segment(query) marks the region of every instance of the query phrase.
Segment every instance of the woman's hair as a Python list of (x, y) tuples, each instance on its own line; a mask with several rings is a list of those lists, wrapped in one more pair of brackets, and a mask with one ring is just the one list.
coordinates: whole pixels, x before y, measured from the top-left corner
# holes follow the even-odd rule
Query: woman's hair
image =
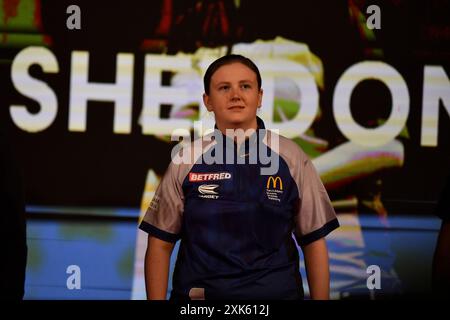
[(262, 82), (260, 73), (258, 68), (254, 62), (248, 58), (241, 55), (232, 54), (226, 55), (214, 61), (208, 68), (203, 78), (205, 94), (209, 95), (210, 91), (210, 85), (211, 79), (214, 73), (222, 66), (234, 63), (240, 63), (246, 66), (255, 72), (258, 84), (258, 88), (261, 89)]

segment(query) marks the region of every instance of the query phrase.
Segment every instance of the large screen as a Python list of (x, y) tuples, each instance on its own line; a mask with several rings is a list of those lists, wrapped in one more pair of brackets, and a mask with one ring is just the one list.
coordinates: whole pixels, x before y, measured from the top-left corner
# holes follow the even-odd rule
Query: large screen
[[(228, 53), (242, 54), (252, 59), (260, 68), (264, 93), (262, 107), (258, 114), (267, 126), (296, 142), (311, 158), (329, 194), (342, 226), (329, 239), (333, 298), (366, 297), (427, 292), (432, 252), (439, 222), (432, 212), (450, 170), (450, 41), (446, 16), (450, 7), (448, 1), (415, 2), (397, 1), (194, 1), (167, 0), (139, 2), (0, 0), (1, 101), (0, 116), (2, 135), (10, 144), (22, 174), (28, 221), (29, 245), (26, 298), (145, 298), (143, 264), (147, 236), (137, 227), (169, 162), (172, 149), (187, 138), (202, 135), (214, 126), (214, 115), (206, 110), (202, 100), (204, 71), (213, 60)], [(82, 266), (86, 291), (65, 290), (68, 265)], [(50, 235), (56, 240), (70, 239), (78, 243), (73, 254), (60, 252), (55, 256), (54, 243), (42, 241)], [(366, 284), (372, 265), (381, 269), (381, 287), (370, 291)], [(103, 275), (104, 281), (95, 280), (99, 261), (91, 258), (97, 253), (102, 261), (111, 261)], [(408, 264), (414, 256), (424, 257), (413, 273)], [(109, 228), (100, 227), (102, 219), (107, 219)], [(117, 283), (110, 293), (106, 283)], [(69, 224), (67, 218), (84, 220)], [(57, 268), (60, 275), (56, 276), (50, 271)], [(118, 246), (122, 250), (112, 250), (107, 247)], [(411, 241), (415, 242), (415, 251), (410, 248)]]

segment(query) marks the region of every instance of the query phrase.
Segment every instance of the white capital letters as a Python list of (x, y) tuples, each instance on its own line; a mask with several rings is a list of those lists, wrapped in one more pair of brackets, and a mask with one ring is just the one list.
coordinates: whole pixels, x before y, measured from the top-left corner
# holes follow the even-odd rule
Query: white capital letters
[(450, 81), (443, 67), (439, 66), (425, 66), (424, 70), (422, 112), (422, 121), (421, 144), (423, 146), (437, 146), (439, 124), (438, 126), (439, 110), (439, 101), (442, 101), (442, 105), (450, 116)]
[[(365, 146), (382, 146), (394, 139), (401, 131), (406, 123), (409, 111), (409, 94), (407, 86), (402, 76), (391, 66), (383, 62), (365, 61), (356, 64), (347, 69), (337, 82), (333, 98), (333, 110), (337, 125), (343, 134), (350, 140), (358, 144)], [(382, 81), (388, 88), (392, 97), (392, 107), (390, 116), (384, 124), (376, 128), (366, 128), (356, 123), (352, 116), (350, 106), (350, 100), (353, 89), (359, 82), (366, 79), (376, 79)], [(366, 106), (357, 106), (363, 108)]]
[(134, 56), (131, 54), (119, 53), (117, 56), (116, 83), (88, 83), (88, 73), (89, 56), (88, 52), (82, 51), (76, 51), (72, 52), (70, 91), (69, 116), (69, 131), (86, 131), (86, 123), (87, 101), (115, 101), (114, 124), (114, 133), (127, 134), (131, 133), (132, 107), (132, 94), (133, 76)]
[[(261, 65), (260, 70), (264, 77), (264, 97), (261, 110), (261, 118), (264, 119), (269, 129), (277, 129), (284, 136), (290, 138), (297, 137), (306, 131), (312, 124), (316, 116), (318, 108), (319, 95), (316, 83), (314, 78), (310, 71), (303, 65), (291, 61), (281, 60), (274, 62), (273, 59), (262, 59), (257, 62)], [(283, 122), (277, 123), (272, 123), (274, 109), (279, 107), (274, 104), (276, 80), (282, 85), (280, 89), (282, 90), (286, 87), (291, 87), (291, 92), (299, 91), (297, 96), (296, 94), (296, 99), (300, 107), (296, 115), (291, 119), (283, 119)]]
[(143, 134), (154, 135), (152, 134), (165, 135), (171, 135), (174, 130), (189, 131), (192, 125), (190, 120), (182, 119), (160, 119), (160, 108), (161, 104), (182, 104), (192, 99), (190, 96), (201, 97), (201, 93), (197, 92), (188, 92), (188, 89), (182, 87), (174, 88), (162, 85), (162, 71), (183, 72), (187, 72), (191, 71), (191, 56), (169, 56), (149, 54), (145, 56), (145, 68), (144, 91), (142, 116), (141, 121)]
[(45, 47), (34, 47), (32, 46), (24, 49), (18, 53), (13, 61), (11, 69), (11, 76), (12, 82), (17, 91), (23, 95), (37, 101), (41, 107), (39, 113), (31, 113), (27, 111), (26, 106), (20, 105), (11, 105), (10, 112), (13, 122), (20, 128), (25, 131), (32, 132), (37, 132), (42, 131), (49, 127), (53, 122), (57, 114), (58, 105), (56, 96), (52, 89), (44, 82), (31, 77), (28, 72), (29, 67), (34, 64), (40, 65), (43, 71), (49, 73), (59, 73), (58, 63), (53, 53)]

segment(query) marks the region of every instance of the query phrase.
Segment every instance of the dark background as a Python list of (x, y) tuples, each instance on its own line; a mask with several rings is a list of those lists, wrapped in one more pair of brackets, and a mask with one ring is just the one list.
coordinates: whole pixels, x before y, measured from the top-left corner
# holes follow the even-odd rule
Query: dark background
[[(10, 71), (12, 60), (23, 47), (2, 45), (0, 55), (3, 62), (0, 66), (1, 97), (0, 104), (0, 126), (11, 143), (24, 179), (26, 203), (33, 205), (136, 207), (140, 205), (147, 172), (150, 168), (162, 175), (170, 159), (171, 145), (151, 136), (142, 134), (137, 120), (142, 108), (144, 59), (146, 53), (160, 53), (193, 52), (201, 46), (212, 47), (265, 39), (272, 39), (279, 36), (308, 44), (311, 51), (321, 59), (324, 65), (325, 89), (319, 94), (323, 117), (314, 123), (316, 133), (329, 141), (333, 147), (345, 141), (334, 121), (332, 110), (332, 97), (337, 80), (348, 67), (362, 60), (381, 60), (393, 66), (405, 78), (410, 96), (410, 109), (407, 126), (410, 139), (400, 138), (405, 148), (405, 162), (403, 167), (382, 173), (382, 196), (388, 211), (403, 213), (430, 213), (450, 170), (450, 120), (441, 102), (438, 147), (420, 147), (423, 80), (424, 65), (441, 65), (450, 76), (450, 24), (448, 20), (450, 1), (284, 1), (241, 1), (241, 6), (236, 8), (233, 1), (63, 1), (36, 1), (38, 21), (34, 30), (19, 30), (6, 26), (8, 33), (21, 32), (35, 32), (46, 36), (47, 45), (57, 58), (60, 72), (56, 74), (46, 74), (36, 65), (29, 70), (33, 76), (46, 82), (56, 93), (58, 101), (58, 116), (50, 128), (38, 133), (28, 133), (15, 126), (9, 114), (10, 104), (25, 104), (32, 110), (38, 110), (38, 103), (17, 93), (11, 82)], [(69, 132), (68, 127), (68, 111), (71, 53), (74, 49), (89, 51), (89, 82), (115, 82), (116, 54), (120, 52), (133, 53), (135, 58), (133, 94), (133, 117), (131, 134), (113, 134), (113, 103), (88, 102), (87, 132)], [(391, 106), (391, 98), (383, 83), (376, 81), (363, 81), (354, 91), (352, 98), (352, 111), (356, 120), (367, 127), (374, 126), (374, 119), (388, 117)], [(381, 9), (381, 30), (374, 30), (375, 40), (368, 40), (362, 36), (355, 21), (350, 17), (350, 9), (357, 6), (363, 13), (369, 4), (378, 4)], [(66, 7), (75, 3), (81, 7), (81, 30), (67, 30), (66, 25)], [(346, 188), (373, 187), (372, 182), (366, 179)], [(165, 14), (164, 6), (167, 2), (173, 4), (169, 15)], [(374, 55), (372, 49), (382, 50), (382, 57)]]

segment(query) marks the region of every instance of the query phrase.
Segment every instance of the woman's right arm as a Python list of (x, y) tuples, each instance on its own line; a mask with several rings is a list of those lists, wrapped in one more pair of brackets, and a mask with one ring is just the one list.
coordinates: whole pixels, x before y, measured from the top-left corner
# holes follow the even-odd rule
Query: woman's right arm
[(171, 253), (172, 253), (174, 247), (174, 243), (167, 242), (149, 235), (148, 238), (148, 243), (145, 258), (145, 262), (144, 266), (145, 270), (145, 278), (147, 298), (149, 300), (165, 300), (167, 292), (169, 270)]

